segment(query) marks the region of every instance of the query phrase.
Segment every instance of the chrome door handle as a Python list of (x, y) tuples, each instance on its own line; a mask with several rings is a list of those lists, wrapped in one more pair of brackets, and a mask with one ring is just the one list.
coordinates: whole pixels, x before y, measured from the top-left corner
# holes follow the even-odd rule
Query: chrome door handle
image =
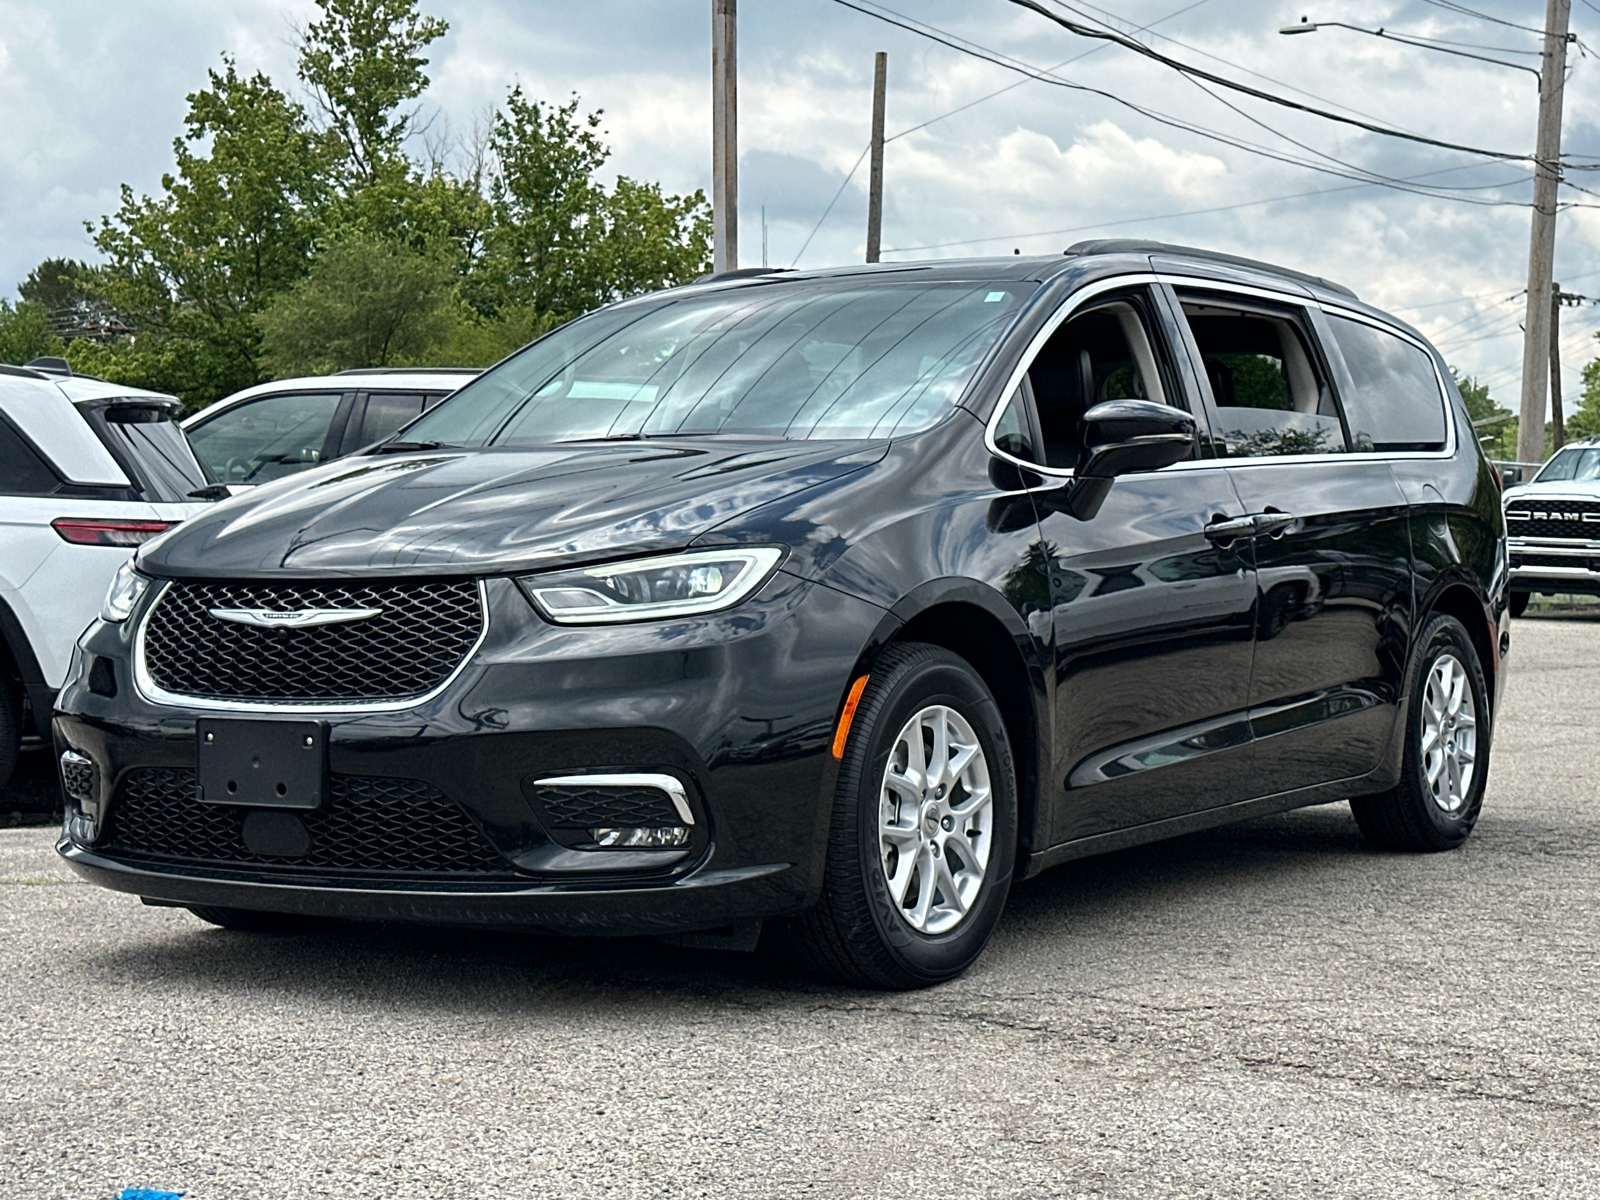
[(1206, 537), (1221, 546), (1227, 547), (1240, 538), (1253, 536), (1257, 528), (1255, 515), (1229, 519), (1220, 517), (1207, 524), (1203, 531)]
[(1255, 532), (1277, 539), (1283, 537), (1298, 520), (1294, 515), (1275, 511), (1258, 514), (1252, 518)]

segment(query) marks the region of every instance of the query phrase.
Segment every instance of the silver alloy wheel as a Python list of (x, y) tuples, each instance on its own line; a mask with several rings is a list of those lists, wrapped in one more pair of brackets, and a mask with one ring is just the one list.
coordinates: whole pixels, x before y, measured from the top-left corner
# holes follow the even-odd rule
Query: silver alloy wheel
[(891, 899), (903, 918), (918, 932), (940, 935), (956, 927), (966, 916), (981, 889), (991, 851), (994, 810), (989, 771), (981, 743), (969, 722), (953, 708), (935, 704), (916, 713), (899, 732), (892, 747), (879, 794), (879, 859)]
[(1443, 813), (1454, 814), (1461, 810), (1471, 789), (1475, 767), (1476, 747), (1476, 714), (1471, 685), (1466, 668), (1453, 654), (1445, 653), (1435, 660), (1430, 671), (1423, 699), (1421, 718), (1421, 758), (1425, 777), (1433, 802)]

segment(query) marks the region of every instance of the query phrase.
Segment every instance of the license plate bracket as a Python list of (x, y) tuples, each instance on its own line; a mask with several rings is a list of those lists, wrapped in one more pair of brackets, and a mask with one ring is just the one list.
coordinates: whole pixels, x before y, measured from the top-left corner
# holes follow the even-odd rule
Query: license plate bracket
[(200, 801), (206, 803), (268, 808), (311, 810), (320, 807), (325, 791), (326, 731), (319, 722), (215, 718), (197, 720), (197, 771)]

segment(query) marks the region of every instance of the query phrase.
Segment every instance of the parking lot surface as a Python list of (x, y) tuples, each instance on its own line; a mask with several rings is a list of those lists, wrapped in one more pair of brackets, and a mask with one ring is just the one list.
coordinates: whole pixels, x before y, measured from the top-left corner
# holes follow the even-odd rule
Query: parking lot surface
[(297, 939), (242, 936), (80, 884), (56, 862), (50, 828), (0, 830), (0, 1195), (107, 1200), (127, 1185), (186, 1190), (190, 1200), (326, 1197), (763, 1196), (1600, 1196), (1600, 859), (1600, 613), (1519, 619), (1483, 821), (1463, 851), (1430, 857), (1367, 850), (1342, 803), (1071, 864), (1018, 887), (994, 944), (966, 978), (927, 992), (893, 995), (824, 987), (769, 959), (615, 942), (352, 925)]

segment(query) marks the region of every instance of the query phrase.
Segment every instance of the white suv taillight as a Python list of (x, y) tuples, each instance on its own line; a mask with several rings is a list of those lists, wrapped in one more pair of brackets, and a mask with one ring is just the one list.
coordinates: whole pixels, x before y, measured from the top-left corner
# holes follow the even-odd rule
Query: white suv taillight
[(118, 547), (136, 547), (171, 528), (175, 522), (102, 519), (94, 518), (58, 518), (51, 523), (56, 532), (65, 540), (73, 544)]

